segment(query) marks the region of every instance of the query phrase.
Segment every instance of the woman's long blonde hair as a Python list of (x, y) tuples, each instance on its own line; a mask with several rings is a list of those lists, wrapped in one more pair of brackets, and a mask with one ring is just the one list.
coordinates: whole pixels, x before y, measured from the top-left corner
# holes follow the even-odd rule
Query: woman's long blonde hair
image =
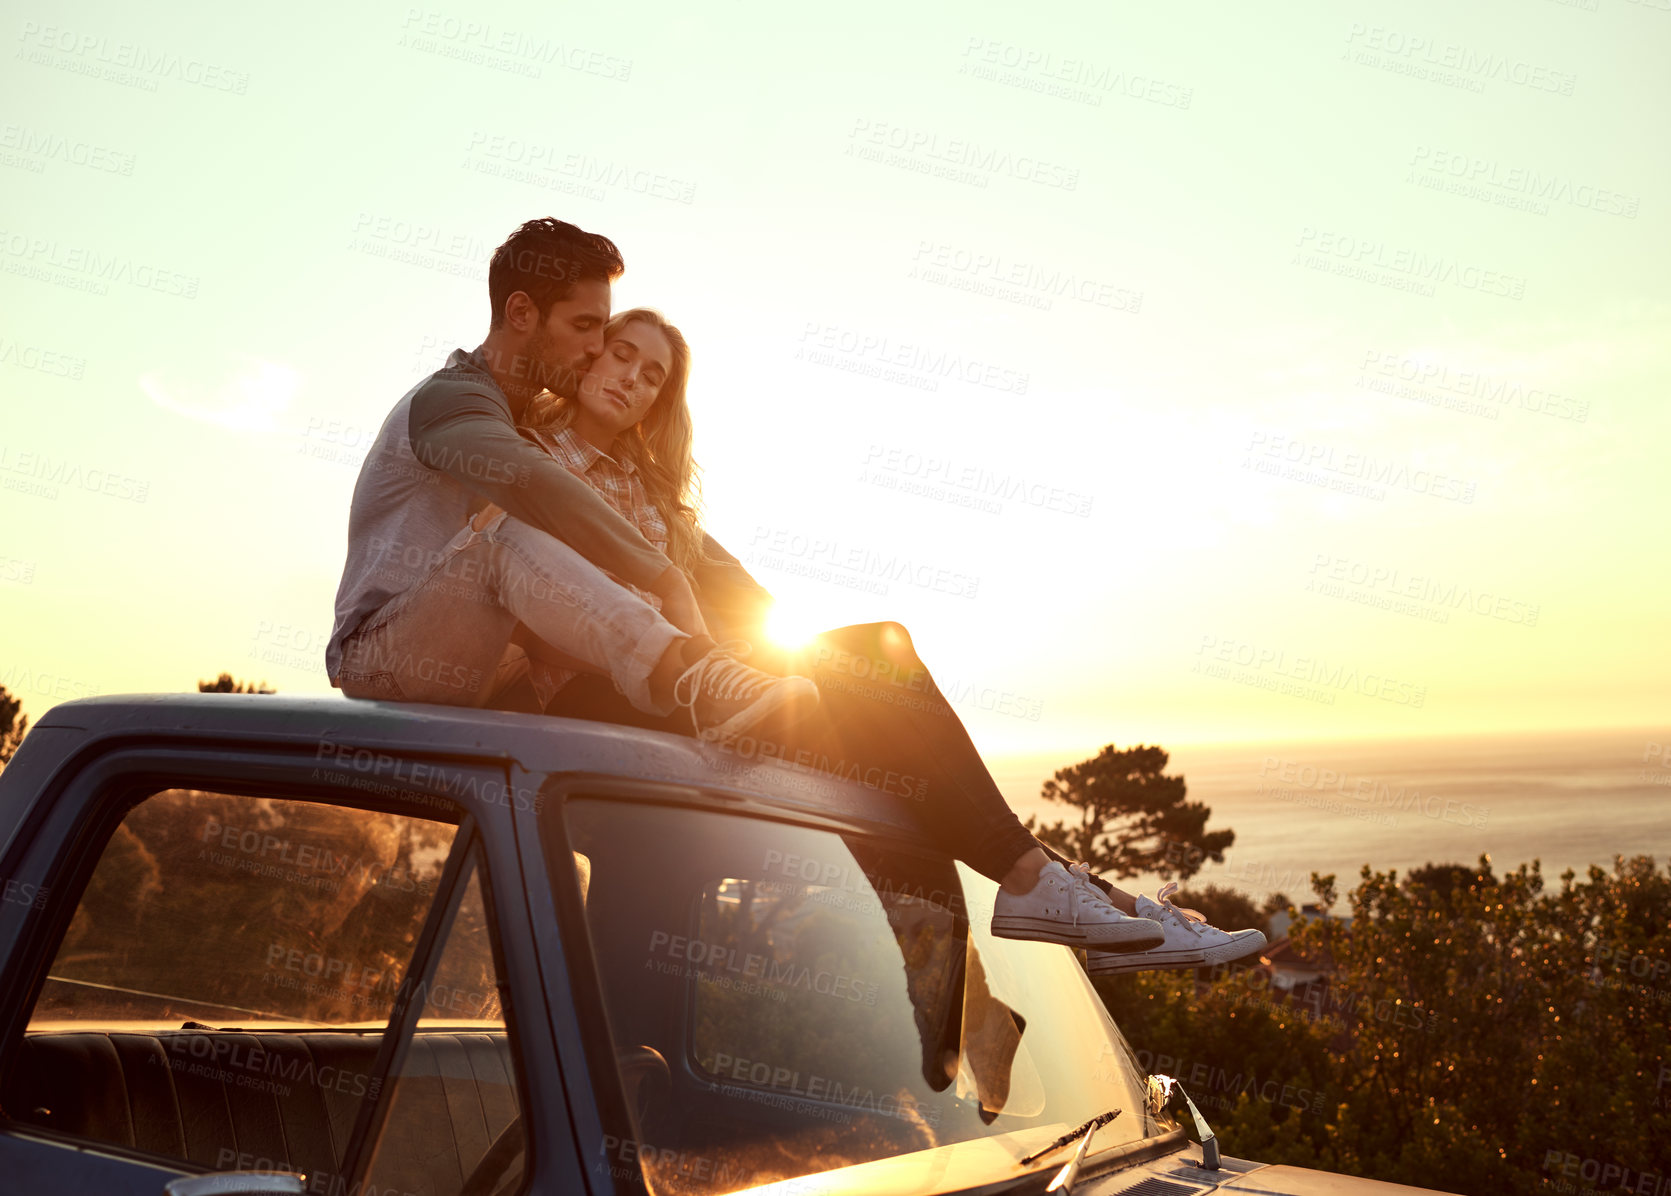
[[(632, 461), (651, 500), (661, 514), (668, 530), (667, 556), (671, 562), (687, 573), (708, 557), (703, 553), (698, 511), (700, 503), (699, 471), (692, 457), (693, 426), (686, 395), (691, 353), (684, 337), (658, 310), (636, 307), (612, 316), (605, 328), (606, 343), (632, 321), (642, 321), (662, 331), (672, 350), (671, 366), (654, 403), (639, 423), (617, 436), (610, 455)], [(524, 415), (523, 426), (555, 433), (573, 425), (577, 402), (544, 392), (531, 402)]]

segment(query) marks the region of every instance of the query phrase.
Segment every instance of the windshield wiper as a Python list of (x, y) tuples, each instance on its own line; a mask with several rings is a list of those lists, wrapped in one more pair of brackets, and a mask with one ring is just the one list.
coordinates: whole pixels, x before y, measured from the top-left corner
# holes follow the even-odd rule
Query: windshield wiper
[(1020, 1160), (1018, 1164), (1025, 1166), (1077, 1140), (1078, 1146), (1072, 1159), (1053, 1177), (1044, 1191), (1069, 1193), (1076, 1179), (1091, 1140), (1097, 1129), (1120, 1116), (1121, 1110), (1115, 1109), (1094, 1117), (1079, 1127), (1063, 1135), (1040, 1150)]

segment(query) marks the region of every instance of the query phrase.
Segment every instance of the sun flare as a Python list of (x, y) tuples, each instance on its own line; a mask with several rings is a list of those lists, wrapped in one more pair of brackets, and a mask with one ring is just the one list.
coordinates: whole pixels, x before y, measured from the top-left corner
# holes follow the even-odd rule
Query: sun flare
[(825, 624), (804, 611), (779, 601), (775, 603), (768, 614), (765, 625), (766, 633), (775, 644), (787, 649), (796, 649), (805, 645), (824, 628)]

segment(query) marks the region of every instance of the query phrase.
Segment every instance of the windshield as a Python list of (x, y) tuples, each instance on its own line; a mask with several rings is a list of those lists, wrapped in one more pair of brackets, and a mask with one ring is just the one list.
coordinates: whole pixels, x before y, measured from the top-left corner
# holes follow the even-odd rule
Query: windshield
[(1067, 947), (991, 938), (988, 931), (996, 885), (961, 865), (893, 842), (722, 813), (621, 801), (583, 799), (566, 802), (567, 844), (552, 865), (575, 867), (632, 1124), (608, 1135), (601, 1152), (618, 1178), (640, 1179), (656, 1192), (719, 1193), (854, 1166), (839, 1187), (948, 1190), (1062, 1164), (1055, 1154), (1022, 1168), (1020, 1159), (1101, 1112), (1123, 1111), (1096, 1135), (1094, 1152), (1161, 1132), (1147, 1110), (1142, 1074)]

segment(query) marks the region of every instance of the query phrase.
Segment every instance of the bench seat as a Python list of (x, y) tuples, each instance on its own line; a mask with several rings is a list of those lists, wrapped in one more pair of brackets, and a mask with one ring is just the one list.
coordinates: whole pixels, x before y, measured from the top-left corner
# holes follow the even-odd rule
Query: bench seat
[[(0, 1082), (0, 1108), (14, 1121), (178, 1159), (212, 1170), (280, 1169), (308, 1172), (310, 1192), (346, 1191), (339, 1169), (381, 1041), (381, 1033), (318, 1031), (296, 1033), (186, 1030), (162, 1033), (51, 1031), (28, 1033), (14, 1067)], [(505, 1032), (418, 1031), (406, 1061), (375, 1178), (380, 1187), (411, 1193), (455, 1192), (497, 1135), (518, 1115), (511, 1050)]]

